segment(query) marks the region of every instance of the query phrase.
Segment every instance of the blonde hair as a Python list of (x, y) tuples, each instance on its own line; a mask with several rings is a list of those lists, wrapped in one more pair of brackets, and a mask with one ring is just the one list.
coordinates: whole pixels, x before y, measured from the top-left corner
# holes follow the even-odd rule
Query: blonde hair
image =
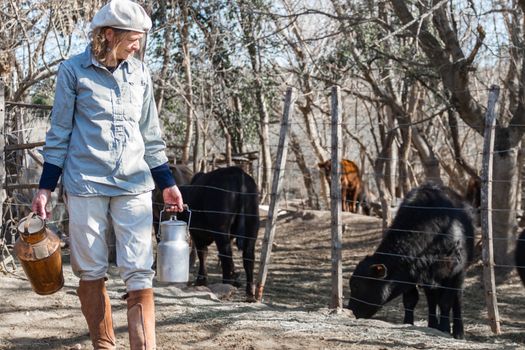
[[(91, 34), (92, 47), (91, 48), (93, 55), (100, 63), (105, 64), (111, 57), (113, 61), (116, 61), (116, 51), (119, 46), (129, 33), (131, 31), (108, 27), (100, 27), (93, 30)], [(111, 29), (114, 31), (115, 45), (111, 48), (109, 47), (109, 43), (106, 37), (105, 33), (106, 29)]]

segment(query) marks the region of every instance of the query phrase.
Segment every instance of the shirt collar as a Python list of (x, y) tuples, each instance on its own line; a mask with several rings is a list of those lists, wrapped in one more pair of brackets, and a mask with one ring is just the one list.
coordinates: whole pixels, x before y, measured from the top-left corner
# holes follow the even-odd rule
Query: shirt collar
[[(85, 69), (92, 65), (103, 68), (103, 66), (93, 55), (91, 49), (91, 44), (88, 44), (84, 52), (82, 61), (82, 65)], [(135, 69), (139, 68), (139, 61), (131, 56), (130, 58), (121, 63), (122, 68), (127, 68), (127, 72), (131, 74)]]
[(88, 44), (83, 54), (82, 59), (82, 64), (81, 62), (82, 67), (87, 68), (91, 65), (98, 65), (95, 63), (98, 63), (94, 57), (92, 55), (91, 48), (91, 44)]

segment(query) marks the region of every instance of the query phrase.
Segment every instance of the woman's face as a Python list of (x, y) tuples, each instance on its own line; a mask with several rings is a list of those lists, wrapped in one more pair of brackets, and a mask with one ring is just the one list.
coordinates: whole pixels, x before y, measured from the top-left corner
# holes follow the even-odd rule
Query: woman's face
[(116, 43), (116, 38), (115, 31), (109, 27), (106, 31), (106, 37), (110, 45), (108, 46), (112, 49), (117, 45), (115, 53), (116, 53), (116, 60), (126, 60), (141, 48), (141, 40), (144, 34), (143, 33), (130, 31), (125, 34), (124, 37), (120, 43)]

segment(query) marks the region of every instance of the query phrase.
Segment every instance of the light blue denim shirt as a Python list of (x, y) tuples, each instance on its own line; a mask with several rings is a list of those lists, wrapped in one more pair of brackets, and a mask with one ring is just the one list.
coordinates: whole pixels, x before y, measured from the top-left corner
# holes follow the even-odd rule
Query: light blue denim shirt
[(154, 184), (150, 169), (166, 163), (165, 144), (162, 138), (154, 99), (150, 73), (142, 62), (134, 58), (122, 62), (112, 73), (92, 57), (90, 44), (84, 52), (63, 62), (59, 69), (51, 118), (51, 126), (46, 136), (46, 143), (44, 147), (44, 160), (63, 169), (63, 184), (68, 193), (81, 196), (91, 196), (95, 195), (112, 196), (141, 193), (153, 190)]

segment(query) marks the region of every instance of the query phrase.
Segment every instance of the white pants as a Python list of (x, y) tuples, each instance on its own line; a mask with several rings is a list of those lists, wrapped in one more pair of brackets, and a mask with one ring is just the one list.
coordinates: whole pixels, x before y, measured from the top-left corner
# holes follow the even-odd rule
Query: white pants
[(68, 195), (67, 201), (69, 216), (70, 249), (71, 253), (71, 264), (74, 274), (82, 280), (94, 280), (106, 277), (108, 266), (108, 254), (107, 235), (111, 233), (111, 227), (115, 233), (117, 264), (121, 278), (125, 281), (127, 291), (139, 290), (152, 287), (154, 272), (151, 267), (153, 263), (152, 232), (152, 207), (151, 192), (141, 194), (112, 197), (99, 196), (85, 197)]

